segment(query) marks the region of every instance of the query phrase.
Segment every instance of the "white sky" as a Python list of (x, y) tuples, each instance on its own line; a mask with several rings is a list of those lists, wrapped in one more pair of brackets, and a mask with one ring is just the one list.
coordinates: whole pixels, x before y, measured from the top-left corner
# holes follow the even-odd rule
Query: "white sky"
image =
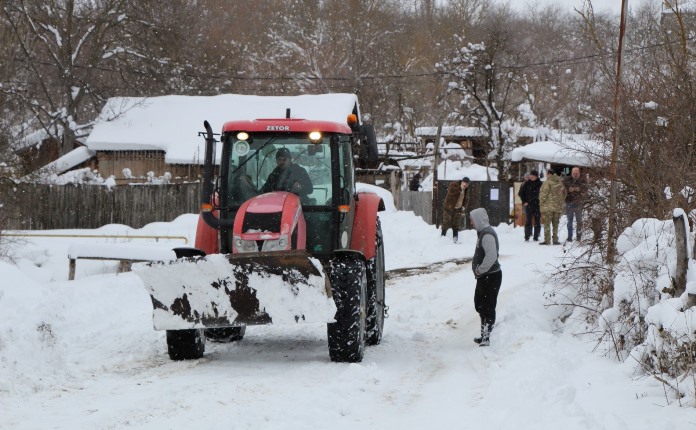
[[(329, 362), (325, 324), (281, 325), (248, 328), (244, 341), (231, 344), (207, 344), (204, 359), (174, 363), (167, 358), (164, 332), (152, 330), (152, 301), (135, 273), (116, 273), (117, 262), (78, 261), (76, 280), (67, 281), (70, 244), (118, 244), (159, 249), (183, 245), (181, 240), (128, 240), (37, 237), (15, 246), (10, 253), (16, 263), (0, 262), (0, 429), (192, 429), (199, 428), (252, 429), (448, 429), (452, 428), (533, 430), (682, 429), (693, 425), (693, 379), (679, 381), (690, 395), (678, 401), (656, 380), (641, 374), (632, 358), (621, 364), (592, 340), (574, 335), (585, 330), (570, 318), (564, 326), (558, 323), (559, 308), (545, 308), (545, 273), (562, 258), (578, 251), (577, 244), (541, 247), (535, 242), (523, 242), (523, 229), (505, 225), (495, 227), (500, 240), (503, 283), (498, 302), (496, 327), (490, 348), (480, 348), (471, 341), (479, 332), (479, 319), (473, 307), (474, 280), (470, 264), (450, 261), (472, 257), (477, 233), (471, 230), (461, 231), (459, 245), (412, 213), (391, 208), (380, 214), (384, 235), (387, 270), (412, 267), (428, 268), (408, 276), (392, 276), (386, 283), (386, 303), (389, 307), (382, 344), (367, 348), (362, 364), (341, 364)], [(642, 259), (657, 265), (667, 281), (671, 244), (670, 221), (637, 223), (619, 239), (618, 248), (630, 265)], [(154, 223), (137, 230), (115, 224), (92, 230), (30, 233), (154, 235), (185, 236), (192, 245), (198, 216), (186, 214), (169, 223)], [(670, 299), (648, 309), (647, 319), (670, 330), (675, 320), (682, 336), (693, 334), (694, 316), (678, 312), (680, 299)], [(618, 285), (616, 294), (631, 296), (629, 285)], [(565, 240), (564, 218), (558, 231)]]
[[(522, 10), (526, 9), (529, 4), (556, 5), (562, 6), (567, 12), (572, 12), (574, 8), (581, 9), (585, 0), (509, 0), (509, 3), (515, 8)], [(620, 15), (622, 0), (593, 0), (592, 3), (596, 13), (603, 12)], [(629, 8), (639, 5), (639, 0), (629, 0), (628, 4)]]

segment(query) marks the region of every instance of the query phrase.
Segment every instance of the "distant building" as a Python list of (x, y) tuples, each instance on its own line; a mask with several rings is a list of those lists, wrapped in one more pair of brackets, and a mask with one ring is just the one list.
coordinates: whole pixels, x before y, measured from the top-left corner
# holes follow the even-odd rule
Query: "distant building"
[[(19, 141), (13, 145), (13, 149), (20, 161), (23, 174), (29, 174), (55, 161), (59, 158), (60, 142), (57, 138), (50, 135), (44, 130), (40, 130), (28, 134)], [(74, 145), (73, 150), (83, 146), (81, 143), (76, 141)]]
[[(488, 153), (487, 144), (487, 136), (484, 131), (477, 127), (453, 126), (443, 126), (441, 132), (441, 138), (447, 143), (440, 145), (441, 155), (444, 159), (459, 160), (469, 159), (475, 162), (484, 160)], [(422, 141), (426, 147), (433, 148), (437, 135), (437, 131), (438, 127), (417, 127), (415, 133), (417, 138)]]

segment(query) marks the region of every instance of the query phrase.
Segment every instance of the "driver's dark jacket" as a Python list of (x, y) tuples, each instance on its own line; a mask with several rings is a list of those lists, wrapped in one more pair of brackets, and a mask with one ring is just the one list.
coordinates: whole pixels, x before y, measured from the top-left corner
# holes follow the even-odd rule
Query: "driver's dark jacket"
[[(295, 164), (291, 164), (285, 170), (278, 166), (272, 171), (262, 189), (262, 192), (281, 191), (293, 192), (301, 197), (305, 197), (313, 192), (313, 186), (308, 174), (304, 168)], [(297, 190), (292, 189), (295, 182), (299, 183), (301, 189)]]

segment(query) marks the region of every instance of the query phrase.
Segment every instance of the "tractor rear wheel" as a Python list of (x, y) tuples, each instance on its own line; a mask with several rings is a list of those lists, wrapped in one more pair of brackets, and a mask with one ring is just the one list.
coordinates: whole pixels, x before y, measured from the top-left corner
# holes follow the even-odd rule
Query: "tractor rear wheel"
[(227, 327), (207, 329), (205, 331), (205, 337), (209, 340), (214, 342), (223, 343), (227, 343), (241, 340), (244, 338), (246, 326), (240, 326), (236, 327)]
[(375, 256), (367, 262), (367, 304), (366, 327), (366, 345), (376, 345), (380, 343), (383, 332), (385, 312), (385, 271), (383, 238), (380, 221), (378, 219), (376, 233), (376, 245)]
[(337, 257), (332, 263), (330, 278), (333, 292), (333, 296), (337, 309), (335, 317), (336, 322), (327, 324), (329, 351), (331, 360), (337, 362), (361, 362), (363, 358), (365, 342), (366, 306), (366, 289), (367, 279), (365, 263), (361, 256), (356, 254)]
[(175, 360), (197, 359), (202, 357), (205, 349), (205, 337), (203, 329), (189, 329), (185, 330), (166, 330), (166, 339), (168, 348), (168, 352), (170, 359)]

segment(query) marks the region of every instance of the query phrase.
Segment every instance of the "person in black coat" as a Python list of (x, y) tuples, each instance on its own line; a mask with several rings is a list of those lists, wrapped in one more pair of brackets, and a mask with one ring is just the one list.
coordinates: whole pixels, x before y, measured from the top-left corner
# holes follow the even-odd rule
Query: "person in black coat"
[(532, 170), (529, 175), (529, 179), (524, 182), (519, 191), (518, 195), (522, 201), (526, 216), (525, 229), (525, 242), (532, 236), (534, 241), (538, 241), (541, 229), (541, 214), (540, 209), (539, 194), (542, 183), (539, 179), (537, 170)]
[(420, 183), (421, 179), (421, 175), (418, 171), (412, 178), (409, 184), (409, 190), (412, 191), (418, 191), (421, 187)]
[(286, 148), (282, 148), (277, 151), (276, 156), (277, 167), (272, 171), (262, 189), (261, 192), (280, 191), (286, 191), (291, 192), (299, 196), (303, 204), (307, 204), (308, 196), (314, 189), (307, 171), (302, 167), (293, 163), (290, 151)]

